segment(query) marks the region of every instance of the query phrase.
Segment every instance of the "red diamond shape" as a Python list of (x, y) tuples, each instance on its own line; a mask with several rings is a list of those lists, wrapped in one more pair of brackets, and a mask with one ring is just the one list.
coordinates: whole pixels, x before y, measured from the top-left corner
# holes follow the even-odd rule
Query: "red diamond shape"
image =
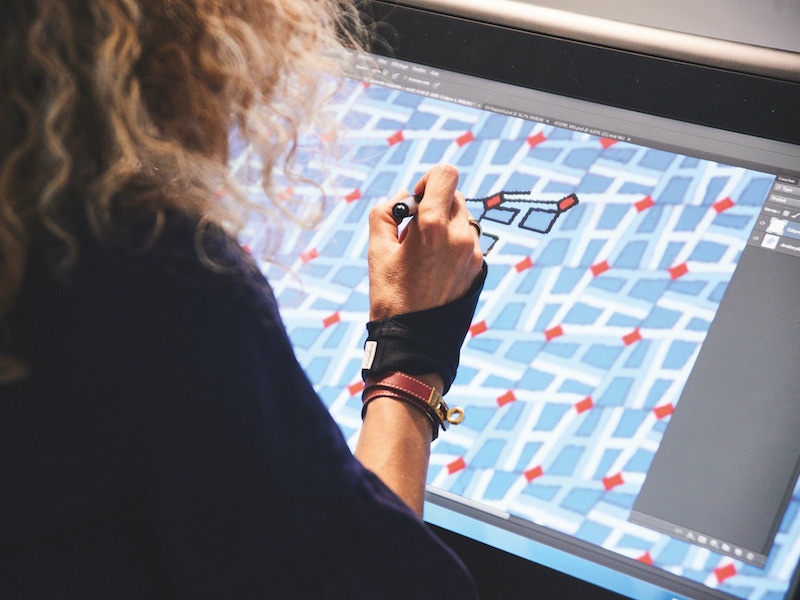
[(526, 257), (526, 258), (516, 264), (515, 268), (517, 272), (521, 272), (530, 268), (533, 266), (533, 262), (530, 257)]
[(727, 197), (718, 201), (711, 206), (718, 214), (723, 212), (734, 206), (734, 203), (730, 197)]
[(329, 327), (341, 321), (340, 313), (338, 311), (323, 319), (323, 324), (325, 328)]
[(631, 332), (623, 336), (622, 340), (627, 347), (639, 341), (641, 341), (642, 337), (641, 333), (638, 327)]
[(449, 474), (453, 474), (466, 468), (466, 464), (463, 457), (459, 457), (459, 458), (452, 462), (447, 465), (447, 469)]
[(671, 279), (675, 280), (685, 275), (689, 272), (688, 264), (685, 262), (668, 269)]
[(484, 319), (479, 322), (472, 325), (469, 329), (471, 336), (474, 337), (483, 333), (487, 331), (488, 327)]
[(539, 132), (536, 134), (528, 137), (526, 140), (529, 146), (532, 148), (542, 143), (547, 139), (543, 132)]
[(563, 329), (561, 325), (556, 326), (544, 331), (546, 341), (550, 341), (554, 339), (563, 335), (564, 333)]
[(563, 212), (568, 210), (578, 203), (577, 195), (571, 194), (561, 199), (558, 203), (558, 209)]
[(543, 470), (541, 466), (537, 466), (530, 469), (526, 470), (523, 474), (529, 483), (535, 479), (543, 475)]
[(726, 580), (736, 575), (737, 571), (734, 564), (726, 564), (728, 565), (721, 566), (714, 569), (714, 574), (720, 584)]
[(350, 394), (350, 396), (354, 396), (359, 393), (363, 391), (365, 385), (363, 381), (357, 381), (347, 386), (348, 391)]
[(601, 262), (591, 266), (591, 270), (592, 274), (596, 277), (610, 269), (609, 263), (605, 260)]
[(637, 561), (644, 563), (644, 564), (653, 565), (654, 563), (653, 559), (649, 551), (638, 557)]
[(603, 137), (599, 140), (603, 148), (606, 149), (618, 143), (618, 140)]
[(602, 480), (604, 488), (608, 491), (625, 483), (621, 473), (618, 473), (614, 475), (607, 477)]
[(653, 206), (655, 203), (651, 196), (647, 196), (634, 204), (637, 212), (642, 212), (647, 209)]
[(663, 419), (673, 414), (674, 412), (674, 407), (672, 403), (664, 405), (654, 408), (653, 411), (658, 420)]
[(404, 136), (403, 131), (399, 130), (387, 138), (387, 140), (390, 146), (400, 143), (405, 140)]
[(320, 255), (316, 249), (312, 248), (300, 254), (301, 261), (305, 264), (318, 257)]
[(474, 135), (469, 131), (455, 139), (457, 146), (462, 147), (467, 144), (474, 140)]
[(351, 192), (345, 196), (345, 201), (348, 203), (358, 200), (362, 197), (359, 189), (356, 189)]
[(501, 407), (505, 405), (513, 402), (516, 400), (516, 396), (512, 390), (509, 390), (497, 398), (497, 404)]
[(587, 396), (582, 400), (576, 403), (575, 407), (579, 415), (580, 414), (589, 410), (594, 407), (593, 400), (591, 396)]
[(485, 208), (493, 208), (499, 205), (502, 201), (502, 197), (499, 193), (485, 200)]

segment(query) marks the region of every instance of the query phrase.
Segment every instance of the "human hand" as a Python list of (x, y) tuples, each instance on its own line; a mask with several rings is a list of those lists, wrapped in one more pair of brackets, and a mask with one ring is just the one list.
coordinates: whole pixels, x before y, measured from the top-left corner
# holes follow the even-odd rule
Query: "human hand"
[(375, 320), (443, 305), (465, 295), (481, 271), (483, 258), (476, 229), (469, 224), (469, 215), (463, 195), (457, 191), (458, 170), (450, 165), (438, 165), (430, 170), (414, 187), (414, 194), (423, 197), (416, 214), (399, 236), (397, 223), (392, 214), (392, 205), (408, 197), (408, 192), (401, 192), (388, 201), (374, 207), (370, 214), (370, 238), (368, 254), (369, 273), (370, 319)]

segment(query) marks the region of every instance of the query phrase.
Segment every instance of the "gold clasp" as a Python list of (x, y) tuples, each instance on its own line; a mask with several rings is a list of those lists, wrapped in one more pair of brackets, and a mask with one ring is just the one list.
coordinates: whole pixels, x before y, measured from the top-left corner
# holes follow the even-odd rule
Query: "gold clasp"
[(450, 423), (455, 425), (460, 424), (463, 420), (465, 416), (465, 411), (460, 407), (454, 407), (447, 410), (446, 415), (446, 420)]

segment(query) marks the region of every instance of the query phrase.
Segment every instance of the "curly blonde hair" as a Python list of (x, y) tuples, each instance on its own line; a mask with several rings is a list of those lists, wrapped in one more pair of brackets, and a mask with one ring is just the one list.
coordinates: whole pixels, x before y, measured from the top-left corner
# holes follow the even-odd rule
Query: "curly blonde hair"
[[(343, 0), (5, 0), (0, 7), (0, 257), (0, 325), (8, 315), (22, 284), (30, 249), (43, 238), (59, 247), (59, 269), (67, 270), (81, 248), (72, 224), (76, 215), (89, 224), (93, 235), (101, 241), (112, 239), (131, 209), (153, 217), (152, 238), (157, 236), (166, 211), (176, 210), (219, 222), (242, 222), (246, 202), (226, 166), (230, 133), (234, 129), (257, 151), (262, 163), (261, 184), (271, 198), (274, 169), (291, 165), (300, 132), (318, 110), (328, 91), (322, 74), (336, 73), (344, 48), (357, 46), (357, 8)], [(0, 332), (0, 382), (18, 379), (24, 372), (24, 364), (10, 355), (7, 341)]]

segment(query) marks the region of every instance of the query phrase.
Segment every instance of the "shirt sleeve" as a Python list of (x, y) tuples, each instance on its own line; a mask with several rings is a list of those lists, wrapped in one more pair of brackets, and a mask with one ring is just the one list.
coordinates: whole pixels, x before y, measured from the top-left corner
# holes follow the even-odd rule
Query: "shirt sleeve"
[(347, 506), (337, 507), (326, 521), (312, 533), (298, 551), (286, 556), (280, 565), (280, 574), (265, 573), (219, 594), (208, 596), (206, 600), (256, 600), (266, 598), (290, 599), (407, 600), (411, 598), (426, 600), (477, 600), (475, 584), (460, 560), (372, 473), (366, 472), (355, 493), (346, 500)]
[(471, 598), (472, 581), (459, 561), (393, 493), (358, 463), (297, 362), (266, 283), (255, 278), (227, 277), (190, 286), (170, 280), (159, 282), (160, 307), (150, 322), (160, 341), (149, 345), (148, 367), (142, 378), (147, 391), (145, 444), (148, 468), (146, 510), (154, 525), (161, 558), (179, 596), (187, 598)]

